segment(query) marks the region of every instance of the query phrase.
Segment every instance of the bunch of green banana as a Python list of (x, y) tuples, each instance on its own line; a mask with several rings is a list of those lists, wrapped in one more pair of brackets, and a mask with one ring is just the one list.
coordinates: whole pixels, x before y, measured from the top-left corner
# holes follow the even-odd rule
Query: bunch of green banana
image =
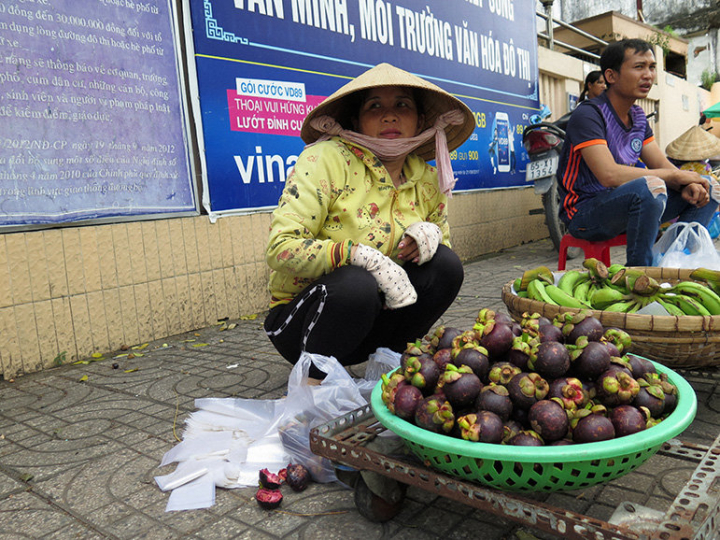
[(522, 296), (549, 304), (580, 309), (591, 309), (615, 312), (634, 313), (653, 302), (658, 302), (673, 316), (692, 315), (708, 316), (720, 315), (720, 271), (701, 269), (694, 271), (690, 277), (698, 281), (681, 281), (674, 285), (662, 284), (639, 268), (628, 268), (617, 263), (608, 267), (598, 260), (591, 257), (583, 262), (584, 270), (570, 270), (561, 275), (556, 285), (552, 272), (545, 266), (526, 271), (514, 284), (516, 293)]
[(680, 281), (665, 292), (658, 295), (663, 300), (667, 303), (673, 304), (682, 310), (685, 315), (700, 315), (705, 316), (720, 315), (720, 296), (709, 287), (701, 283), (690, 281)]
[(694, 280), (700, 282), (705, 282), (716, 294), (720, 295), (720, 271), (703, 268), (698, 268), (691, 273), (689, 277)]
[(588, 304), (577, 299), (573, 293), (578, 286), (589, 279), (588, 274), (577, 270), (565, 272), (556, 285), (554, 275), (545, 265), (524, 272), (523, 276), (514, 281), (515, 292), (519, 295), (549, 304), (578, 308), (590, 308)]

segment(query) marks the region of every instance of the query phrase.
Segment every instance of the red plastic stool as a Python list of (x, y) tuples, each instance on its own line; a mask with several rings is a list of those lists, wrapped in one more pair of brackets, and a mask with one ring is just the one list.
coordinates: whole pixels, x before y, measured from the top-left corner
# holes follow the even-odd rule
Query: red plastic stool
[(561, 240), (559, 252), (558, 270), (561, 271), (566, 269), (567, 252), (568, 248), (573, 247), (581, 248), (584, 252), (586, 258), (596, 258), (600, 260), (609, 267), (610, 263), (610, 247), (627, 245), (626, 233), (605, 241), (592, 242), (575, 238), (569, 234), (565, 234)]

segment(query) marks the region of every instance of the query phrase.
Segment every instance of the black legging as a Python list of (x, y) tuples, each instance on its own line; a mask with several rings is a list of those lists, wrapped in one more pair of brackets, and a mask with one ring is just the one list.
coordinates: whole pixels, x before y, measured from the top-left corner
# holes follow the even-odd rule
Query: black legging
[[(444, 245), (440, 245), (434, 257), (422, 266), (408, 262), (403, 266), (418, 295), (417, 303), (395, 310), (383, 309), (383, 298), (372, 275), (363, 268), (352, 266), (341, 267), (315, 281), (289, 303), (271, 309), (264, 323), (266, 333), (280, 354), (293, 365), (297, 362), (302, 352), (333, 356), (344, 366), (363, 363), (380, 346), (402, 353), (408, 343), (424, 337), (433, 325), (454, 301), (463, 282), (464, 274), (462, 263), (456, 254)], [(311, 368), (310, 377), (321, 378), (325, 374)]]

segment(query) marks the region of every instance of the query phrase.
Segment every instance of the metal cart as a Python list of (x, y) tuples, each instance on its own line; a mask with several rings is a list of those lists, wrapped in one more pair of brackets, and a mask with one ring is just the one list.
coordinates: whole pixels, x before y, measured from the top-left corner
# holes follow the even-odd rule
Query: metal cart
[[(664, 514), (629, 503), (622, 503), (614, 513), (610, 523), (510, 493), (501, 491), (439, 473), (408, 457), (387, 456), (366, 446), (386, 429), (375, 418), (369, 404), (315, 428), (310, 432), (310, 446), (313, 452), (343, 466), (359, 471), (372, 471), (397, 482), (400, 487), (415, 486), (435, 494), (564, 538), (602, 540), (718, 540), (720, 534), (720, 435), (710, 447), (689, 444), (673, 439), (664, 444), (658, 453), (698, 464), (691, 477)], [(388, 521), (402, 509), (402, 498), (387, 502), (370, 491), (360, 475), (354, 474), (355, 504), (360, 514), (373, 521)]]

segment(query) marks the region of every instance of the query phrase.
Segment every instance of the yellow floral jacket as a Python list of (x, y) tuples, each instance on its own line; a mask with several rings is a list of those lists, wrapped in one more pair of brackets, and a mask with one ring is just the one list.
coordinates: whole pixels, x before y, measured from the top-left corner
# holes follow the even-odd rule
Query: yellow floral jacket
[(355, 242), (368, 245), (397, 260), (397, 245), (407, 227), (416, 221), (427, 221), (437, 224), (443, 232), (443, 243), (449, 246), (449, 230), (447, 222), (447, 197), (439, 191), (436, 169), (414, 154), (409, 155), (402, 170), (407, 181), (396, 189), (383, 164), (372, 152), (336, 137), (303, 150), (287, 180), (277, 208), (273, 212), (266, 258), (271, 271), (268, 289), (272, 296), (270, 307), (286, 303), (317, 278), (349, 263), (350, 248)]

